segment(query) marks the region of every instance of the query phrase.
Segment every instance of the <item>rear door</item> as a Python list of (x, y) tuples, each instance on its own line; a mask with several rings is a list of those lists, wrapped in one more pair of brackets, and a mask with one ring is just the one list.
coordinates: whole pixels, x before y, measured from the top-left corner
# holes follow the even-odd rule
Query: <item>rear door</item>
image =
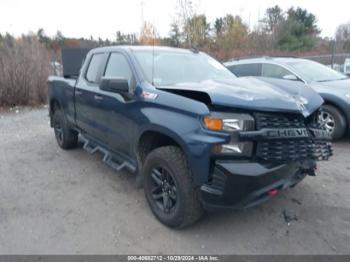
[(76, 125), (85, 133), (100, 141), (105, 142), (106, 133), (107, 131), (104, 125), (104, 119), (106, 116), (100, 106), (102, 102), (103, 98), (99, 93), (99, 85), (108, 55), (105, 53), (95, 53), (89, 58), (87, 69), (80, 76), (76, 86), (75, 96), (76, 118)]

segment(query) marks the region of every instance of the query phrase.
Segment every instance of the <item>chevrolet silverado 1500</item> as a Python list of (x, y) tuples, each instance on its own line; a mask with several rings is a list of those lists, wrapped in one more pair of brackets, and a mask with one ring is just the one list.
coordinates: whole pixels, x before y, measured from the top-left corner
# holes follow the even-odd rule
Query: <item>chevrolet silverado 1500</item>
[(99, 151), (103, 153), (103, 161), (118, 170), (125, 168), (136, 174), (137, 184), (143, 186), (148, 203), (155, 216), (168, 227), (178, 228), (186, 226), (198, 220), (204, 210), (229, 209), (242, 209), (254, 206), (265, 201), (283, 189), (294, 186), (308, 175), (315, 176), (316, 160), (327, 160), (332, 153), (329, 135), (317, 120), (318, 111), (323, 102), (322, 98), (310, 88), (306, 88), (300, 83), (292, 87), (285, 87), (283, 81), (271, 82), (253, 78), (237, 78), (221, 64), (206, 54), (199, 51), (161, 47), (124, 46), (96, 48), (88, 52), (80, 70), (74, 70), (74, 65), (82, 62), (62, 63), (66, 70), (65, 77), (50, 77), (48, 82), (49, 88), (49, 112), (52, 126), (59, 146), (64, 149), (77, 147), (79, 137), (83, 144), (83, 148), (92, 153)]

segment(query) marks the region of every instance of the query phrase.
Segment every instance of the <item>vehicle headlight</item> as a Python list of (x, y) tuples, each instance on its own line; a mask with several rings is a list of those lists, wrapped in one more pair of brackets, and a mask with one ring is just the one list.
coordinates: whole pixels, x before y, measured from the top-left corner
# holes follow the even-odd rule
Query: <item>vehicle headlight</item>
[(224, 113), (214, 112), (209, 116), (205, 116), (203, 119), (203, 123), (206, 128), (212, 131), (220, 131), (230, 133), (231, 139), (229, 144), (217, 144), (213, 146), (213, 153), (217, 155), (229, 155), (250, 156), (252, 155), (253, 147), (253, 142), (239, 142), (239, 131), (247, 131), (254, 130), (255, 126), (254, 122), (254, 118), (248, 114), (230, 113)]

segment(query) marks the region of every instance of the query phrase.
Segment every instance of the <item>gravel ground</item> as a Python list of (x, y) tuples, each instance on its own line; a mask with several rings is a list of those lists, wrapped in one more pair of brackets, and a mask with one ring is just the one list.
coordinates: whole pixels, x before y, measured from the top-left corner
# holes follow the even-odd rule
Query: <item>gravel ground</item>
[(0, 254), (116, 254), (145, 253), (200, 254), (204, 253), (227, 254), (350, 254), (350, 139), (335, 143), (335, 155), (330, 162), (324, 162), (319, 165), (318, 177), (308, 177), (294, 189), (287, 190), (261, 206), (249, 210), (236, 212), (209, 213), (197, 224), (189, 228), (178, 231), (171, 230), (161, 225), (153, 216), (147, 205), (142, 189), (136, 189), (134, 176), (126, 172), (116, 172), (103, 163), (98, 155), (90, 155), (81, 149), (62, 151), (56, 144), (53, 133), (48, 124), (47, 109), (15, 110), (11, 112), (0, 112)]

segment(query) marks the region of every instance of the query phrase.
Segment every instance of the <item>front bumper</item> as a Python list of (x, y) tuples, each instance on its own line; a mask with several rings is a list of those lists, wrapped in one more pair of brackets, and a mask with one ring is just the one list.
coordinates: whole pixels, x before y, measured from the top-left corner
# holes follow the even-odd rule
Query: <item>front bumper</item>
[(268, 167), (256, 162), (242, 162), (222, 161), (218, 160), (215, 164), (214, 170), (211, 181), (201, 186), (201, 199), (203, 207), (207, 210), (230, 209), (243, 209), (255, 206), (269, 199), (274, 194), (280, 190), (293, 186), (300, 182), (307, 175), (315, 175), (315, 171), (316, 165), (314, 161), (305, 161), (283, 164), (273, 167)]

